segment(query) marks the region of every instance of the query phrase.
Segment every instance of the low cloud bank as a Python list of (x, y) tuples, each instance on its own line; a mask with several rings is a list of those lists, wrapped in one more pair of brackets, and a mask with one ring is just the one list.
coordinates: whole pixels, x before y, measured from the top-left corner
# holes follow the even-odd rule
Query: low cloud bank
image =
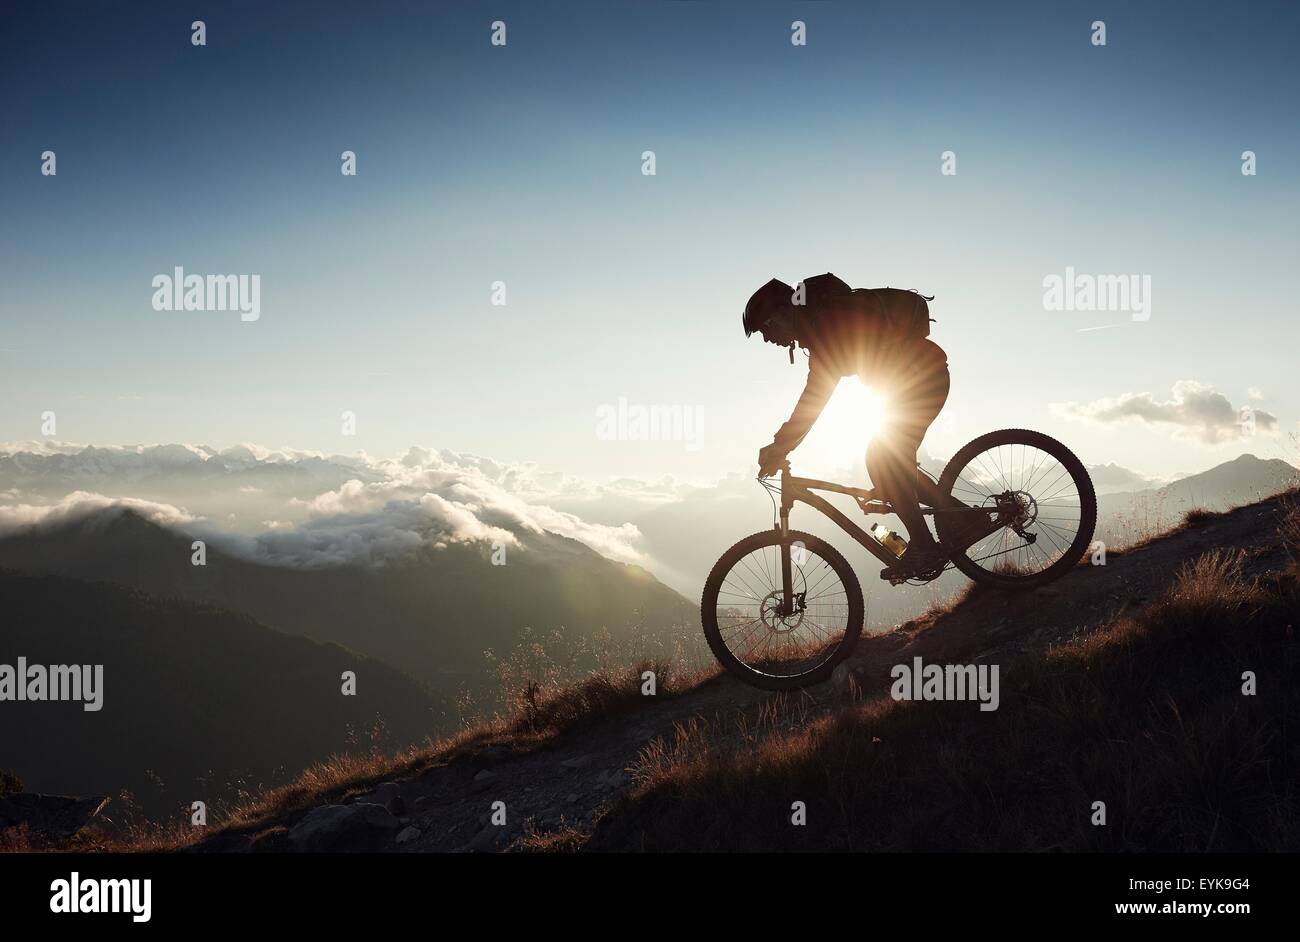
[(1210, 445), (1247, 438), (1255, 434), (1276, 434), (1278, 430), (1277, 415), (1251, 406), (1234, 407), (1229, 399), (1210, 385), (1191, 380), (1180, 380), (1173, 385), (1171, 398), (1162, 400), (1147, 392), (1122, 394), (1115, 398), (1106, 398), (1087, 403), (1054, 403), (1051, 408), (1059, 415), (1107, 424), (1130, 422), (1169, 429), (1176, 437), (1189, 438)]
[(0, 538), (26, 527), (54, 527), (99, 516), (110, 510), (131, 511), (161, 526), (178, 527), (194, 523), (198, 518), (172, 505), (134, 498), (115, 498), (84, 491), (75, 491), (56, 503), (40, 505), (18, 503), (0, 506)]
[[(349, 563), (380, 564), (426, 547), (441, 548), (462, 542), (520, 546), (518, 534), (548, 531), (576, 539), (611, 559), (645, 565), (648, 560), (639, 546), (641, 535), (635, 525), (591, 523), (574, 512), (558, 510), (544, 502), (548, 496), (583, 491), (576, 481), (553, 475), (535, 475), (532, 465), (506, 465), (478, 456), (414, 448), (398, 459), (380, 459), (361, 454), (345, 457), (244, 445), (220, 451), (203, 446), (175, 445), (92, 448), (59, 443), (18, 443), (0, 448), (0, 536), (29, 526), (55, 526), (116, 508), (132, 510), (161, 525), (179, 527), (241, 556), (272, 564), (304, 567)], [(260, 533), (231, 533), (226, 495), (231, 501), (255, 497), (286, 512), (261, 521)], [(47, 499), (51, 489), (67, 481), (191, 494), (193, 501), (157, 500), (79, 489), (56, 499)], [(272, 471), (294, 475), (276, 482), (286, 493), (278, 497), (248, 482)], [(339, 485), (319, 491), (319, 480), (333, 476)], [(33, 500), (27, 493), (47, 495), (44, 501)]]

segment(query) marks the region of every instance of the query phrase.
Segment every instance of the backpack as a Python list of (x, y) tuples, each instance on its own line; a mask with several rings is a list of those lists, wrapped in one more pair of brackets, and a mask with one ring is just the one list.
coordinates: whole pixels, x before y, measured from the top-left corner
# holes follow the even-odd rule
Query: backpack
[(877, 289), (855, 289), (853, 295), (861, 298), (867, 315), (877, 319), (886, 334), (899, 339), (922, 339), (929, 336), (931, 319), (927, 301), (932, 300), (932, 296), (924, 296), (914, 289), (906, 290), (886, 287)]
[(815, 324), (834, 303), (852, 297), (855, 291), (846, 283), (829, 272), (799, 281), (791, 296), (791, 309), (794, 313), (794, 321), (797, 333), (807, 330), (811, 324)]
[[(815, 316), (824, 310), (833, 302), (853, 295), (854, 291), (847, 283), (830, 273), (826, 273), (805, 279), (798, 284), (791, 298), (796, 310), (802, 306), (804, 313), (809, 313)], [(801, 289), (803, 293), (803, 304), (799, 305), (799, 296)]]
[[(817, 317), (835, 303), (850, 297), (858, 301), (864, 314), (879, 324), (884, 334), (896, 339), (921, 339), (929, 336), (931, 320), (927, 302), (932, 299), (915, 291), (889, 288), (871, 289), (854, 289), (830, 272), (803, 280), (795, 290), (792, 300), (796, 316), (806, 322)], [(803, 305), (798, 304), (800, 289), (803, 293)]]

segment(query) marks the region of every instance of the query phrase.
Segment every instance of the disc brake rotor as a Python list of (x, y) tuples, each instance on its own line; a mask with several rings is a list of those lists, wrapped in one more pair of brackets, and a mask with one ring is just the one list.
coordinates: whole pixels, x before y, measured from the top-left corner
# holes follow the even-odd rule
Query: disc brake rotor
[(795, 610), (792, 614), (783, 616), (779, 613), (784, 593), (780, 590), (775, 590), (767, 595), (761, 602), (759, 615), (764, 625), (771, 631), (777, 633), (786, 633), (793, 632), (801, 626), (805, 612), (805, 607), (802, 603), (802, 593), (794, 593)]

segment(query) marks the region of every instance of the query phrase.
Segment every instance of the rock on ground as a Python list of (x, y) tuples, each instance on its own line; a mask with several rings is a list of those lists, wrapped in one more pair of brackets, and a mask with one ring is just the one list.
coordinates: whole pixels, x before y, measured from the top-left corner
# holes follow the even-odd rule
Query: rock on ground
[(400, 845), (414, 840), (420, 837), (422, 832), (413, 826), (407, 826), (396, 835), (395, 842)]
[(357, 851), (377, 851), (387, 845), (401, 824), (383, 805), (367, 802), (346, 805), (327, 805), (314, 809), (290, 829), (288, 837), (294, 848), (301, 852)]
[(85, 797), (59, 796), (34, 793), (15, 793), (0, 797), (0, 830), (25, 824), (32, 831), (48, 837), (63, 839), (72, 837), (102, 811), (109, 801), (108, 797)]

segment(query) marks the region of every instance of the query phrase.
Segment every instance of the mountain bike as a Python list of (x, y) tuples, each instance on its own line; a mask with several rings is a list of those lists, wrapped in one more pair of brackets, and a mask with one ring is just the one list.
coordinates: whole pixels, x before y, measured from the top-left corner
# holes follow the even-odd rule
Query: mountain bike
[[(722, 554), (706, 581), (701, 604), (703, 628), (713, 654), (727, 670), (748, 683), (766, 689), (791, 689), (823, 682), (856, 645), (864, 624), (864, 596), (854, 569), (839, 551), (818, 536), (790, 528), (789, 516), (797, 501), (820, 511), (888, 567), (899, 562), (898, 546), (883, 527), (867, 530), (857, 524), (817, 491), (850, 496), (868, 517), (890, 513), (890, 504), (873, 490), (792, 475), (788, 461), (779, 469), (779, 480), (758, 479), (773, 497), (774, 526), (740, 541)], [(1096, 496), (1090, 477), (1079, 459), (1059, 441), (1035, 431), (1012, 429), (986, 433), (961, 448), (946, 465), (937, 481), (918, 468), (918, 495), (924, 516), (931, 518), (944, 558), (930, 571), (891, 583), (927, 584), (952, 566), (981, 585), (1015, 590), (1041, 586), (1069, 572), (1088, 551), (1096, 523)]]

